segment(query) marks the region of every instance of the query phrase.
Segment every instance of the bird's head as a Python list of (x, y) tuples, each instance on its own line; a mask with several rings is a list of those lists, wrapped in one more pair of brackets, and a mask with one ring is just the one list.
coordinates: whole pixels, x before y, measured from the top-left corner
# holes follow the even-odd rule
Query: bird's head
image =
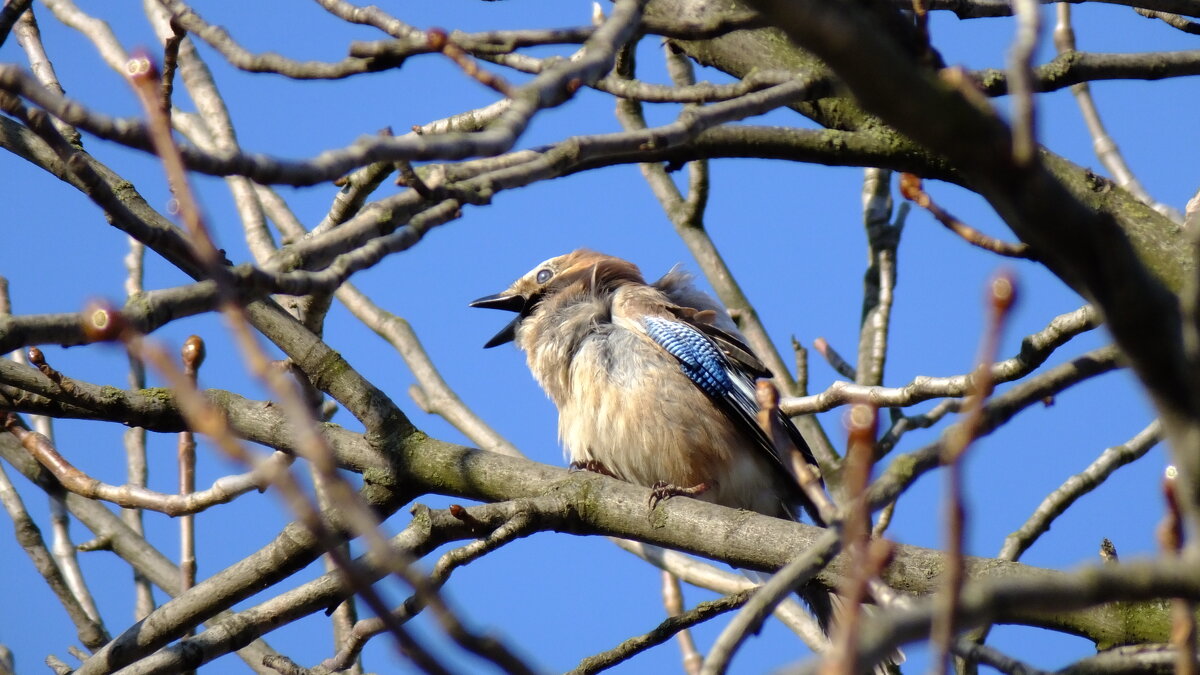
[(557, 293), (570, 292), (595, 292), (614, 288), (622, 283), (645, 283), (638, 268), (630, 262), (586, 249), (579, 249), (570, 253), (549, 259), (537, 265), (502, 292), (473, 300), (468, 306), (498, 309), (516, 312), (517, 316), (484, 345), (486, 349), (515, 340), (517, 327), (547, 298)]

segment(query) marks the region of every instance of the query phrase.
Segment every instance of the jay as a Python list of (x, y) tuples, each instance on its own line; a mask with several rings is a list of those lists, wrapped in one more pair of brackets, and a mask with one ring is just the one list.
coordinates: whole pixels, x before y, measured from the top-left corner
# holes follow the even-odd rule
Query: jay
[[(512, 341), (526, 354), (529, 370), (559, 410), (558, 434), (573, 467), (595, 470), (654, 490), (652, 502), (680, 493), (725, 506), (796, 520), (802, 507), (817, 525), (825, 525), (771, 442), (757, 422), (756, 379), (771, 375), (749, 348), (723, 308), (692, 284), (690, 276), (675, 268), (654, 283), (647, 283), (634, 263), (582, 249), (542, 262), (502, 292), (473, 301), (470, 306), (514, 311), (517, 316), (484, 346), (489, 348)], [(777, 412), (779, 425), (810, 465), (817, 466), (809, 448), (789, 419)], [(801, 590), (823, 625), (829, 617), (829, 596), (814, 589)]]

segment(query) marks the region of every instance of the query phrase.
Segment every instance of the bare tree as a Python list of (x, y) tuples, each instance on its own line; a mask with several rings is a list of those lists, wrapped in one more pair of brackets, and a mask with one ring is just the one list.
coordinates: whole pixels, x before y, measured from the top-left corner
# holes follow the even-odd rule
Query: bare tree
[[(1016, 624), (1090, 640), (1097, 652), (1067, 666), (1069, 672), (1196, 672), (1195, 601), (1200, 600), (1200, 289), (1194, 266), (1195, 199), (1185, 214), (1154, 199), (1126, 164), (1101, 120), (1087, 83), (1108, 80), (1164, 80), (1200, 74), (1200, 51), (1079, 52), (1067, 3), (1044, 8), (1032, 0), (744, 0), (619, 0), (594, 7), (589, 24), (464, 32), (417, 28), (397, 11), (324, 0), (320, 45), (344, 58), (312, 61), (252, 47), (265, 24), (216, 25), (202, 3), (144, 0), (144, 20), (154, 36), (143, 48), (69, 0), (8, 0), (0, 11), (0, 146), (12, 154), (1, 166), (57, 178), (55, 194), (83, 196), (108, 223), (61, 224), (61, 205), (39, 199), (36, 222), (6, 222), (4, 257), (17, 254), (18, 231), (38, 233), (33, 257), (78, 296), (110, 295), (74, 311), (9, 306), (9, 294), (47, 282), (6, 261), (0, 299), (0, 400), (0, 498), (17, 529), (4, 565), (24, 551), (75, 629), (46, 661), (57, 672), (180, 673), (235, 652), (255, 673), (361, 672), (367, 646), (392, 644), (412, 668), (440, 674), (487, 664), (505, 672), (535, 672), (543, 646), (477, 627), (475, 598), (447, 599), (458, 571), (535, 532), (604, 536), (663, 570), (667, 619), (617, 627), (626, 640), (580, 658), (577, 673), (604, 670), (678, 636), (687, 672), (722, 673), (772, 611), (810, 647), (810, 658), (790, 636), (765, 638), (790, 672), (860, 672), (889, 661), (904, 644), (926, 643), (933, 667), (1041, 673), (1037, 653), (1008, 653), (987, 642), (991, 624)], [(602, 476), (532, 462), (457, 395), (390, 298), (356, 288), (352, 276), (414, 258), (440, 225), (459, 250), (420, 258), (422, 287), (402, 289), (408, 303), (440, 303), (443, 277), (469, 278), (483, 296), (525, 269), (476, 271), (463, 228), (517, 188), (582, 189), (558, 178), (635, 164), (662, 209), (643, 217), (668, 221), (774, 378), (762, 401), (792, 415), (815, 452), (826, 487), (827, 530), (676, 497), (648, 508), (647, 490)], [(852, 346), (819, 339), (815, 348), (841, 379), (812, 387), (805, 350), (794, 338), (796, 370), (771, 339), (749, 294), (706, 226), (712, 168), (736, 158), (828, 167), (859, 167), (868, 259)], [(965, 458), (979, 438), (1008, 429), (1013, 418), (1092, 378), (1129, 368), (1157, 418), (1055, 488), (991, 558), (968, 557)], [(1026, 330), (1013, 314), (1019, 283), (1009, 272), (994, 276), (979, 307), (985, 326), (960, 330), (978, 363), (904, 380), (884, 372), (894, 353), (899, 247), (906, 217), (946, 225), (959, 251), (1053, 275), (1031, 293), (1073, 291), (1078, 307)], [(1142, 458), (1162, 437), (1172, 462), (1161, 491), (1140, 495), (1162, 512), (1158, 551), (1150, 558), (1120, 562), (1110, 540), (1086, 568), (1065, 572), (1016, 562), (1054, 522), (1121, 467)], [(460, 87), (481, 104), (432, 121), (391, 110), (396, 129), (344, 128), (335, 111), (367, 100), (329, 97), (331, 80), (359, 83), (380, 103)], [(378, 333), (410, 369), (415, 407), (450, 423), (474, 448), (423, 432), (368, 356), (345, 351), (341, 322)], [(1086, 169), (1051, 150), (1037, 123), (1048, 94), (1070, 88), (1103, 168)], [(925, 514), (938, 549), (899, 544), (887, 535), (893, 512), (913, 502), (919, 477), (944, 473), (945, 514)], [(952, 12), (964, 26), (984, 23), (1010, 45), (1001, 69), (948, 67), (940, 47), (960, 25), (935, 21)], [(1198, 32), (1194, 0), (1111, 0), (1106, 16), (1180, 35)], [(98, 251), (89, 270), (69, 270), (55, 258), (74, 227), (129, 235), (123, 262)], [(239, 127), (320, 115), (329, 135), (270, 148), (242, 148)], [(840, 593), (845, 609), (827, 637), (788, 596), (812, 581)], [(55, 67), (85, 51), (100, 59), (62, 79), (73, 93), (117, 72), (128, 109), (65, 91)], [(271, 526), (272, 535), (235, 560), (224, 535), (201, 536), (209, 516), (231, 527)], [(305, 619), (306, 640), (331, 645), (318, 663), (269, 645), (274, 630)], [(314, 103), (299, 108), (213, 75), (238, 71), (239, 82), (280, 82)], [(117, 583), (92, 572), (95, 550), (111, 551), (130, 572)], [(196, 473), (199, 456), (222, 455), (224, 475), (207, 485)], [(487, 584), (537, 589), (538, 565), (526, 563), (526, 578), (492, 577)], [(762, 586), (700, 558), (778, 574)], [(771, 269), (776, 295), (803, 296), (789, 269)], [(679, 581), (717, 592), (716, 599), (685, 607)], [(571, 619), (578, 631), (594, 631), (608, 611), (590, 607)], [(769, 228), (748, 211), (738, 238), (752, 244)], [(945, 207), (965, 191), (982, 198), (990, 210)], [(717, 620), (721, 634), (698, 645), (689, 631)], [(94, 278), (123, 272), (123, 301)], [(505, 397), (504, 378), (480, 378), (488, 397)], [(598, 214), (592, 227), (643, 228)], [(1004, 334), (1023, 331), (1018, 353), (1005, 353)], [(826, 428), (832, 411), (846, 414), (848, 431)], [(6, 635), (18, 658), (42, 658)], [(72, 522), (91, 532), (84, 544), (71, 541)], [(127, 376), (113, 377), (113, 355), (126, 359)], [(39, 21), (63, 37), (44, 46)], [(965, 219), (1002, 219), (1006, 233)], [(135, 620), (108, 605), (118, 592)], [(977, 501), (1006, 499), (1002, 484)], [(584, 584), (606, 572), (575, 569)], [(771, 112), (773, 127), (745, 121)], [(615, 106), (615, 122), (590, 113)], [(166, 344), (193, 331), (176, 354)], [(1037, 63), (1051, 41), (1058, 55)]]

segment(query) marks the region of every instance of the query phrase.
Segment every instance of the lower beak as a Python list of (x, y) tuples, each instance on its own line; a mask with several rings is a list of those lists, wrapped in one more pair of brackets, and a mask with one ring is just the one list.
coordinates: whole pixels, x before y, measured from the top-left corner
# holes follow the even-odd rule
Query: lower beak
[(499, 332), (488, 341), (484, 346), (485, 349), (495, 347), (515, 340), (516, 329), (524, 317), (518, 315)]

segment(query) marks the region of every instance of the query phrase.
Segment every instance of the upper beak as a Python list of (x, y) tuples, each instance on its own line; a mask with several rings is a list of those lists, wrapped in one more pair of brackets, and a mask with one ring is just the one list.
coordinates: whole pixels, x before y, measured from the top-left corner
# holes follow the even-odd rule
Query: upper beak
[(498, 309), (516, 312), (520, 312), (526, 306), (526, 298), (518, 294), (510, 294), (500, 293), (479, 298), (469, 303), (469, 307), (476, 307)]
[(517, 327), (524, 317), (520, 314), (526, 308), (527, 299), (519, 294), (506, 295), (502, 293), (479, 298), (469, 303), (469, 307), (479, 307), (506, 310), (520, 313), (515, 318), (485, 344), (483, 348), (491, 348), (514, 340)]

